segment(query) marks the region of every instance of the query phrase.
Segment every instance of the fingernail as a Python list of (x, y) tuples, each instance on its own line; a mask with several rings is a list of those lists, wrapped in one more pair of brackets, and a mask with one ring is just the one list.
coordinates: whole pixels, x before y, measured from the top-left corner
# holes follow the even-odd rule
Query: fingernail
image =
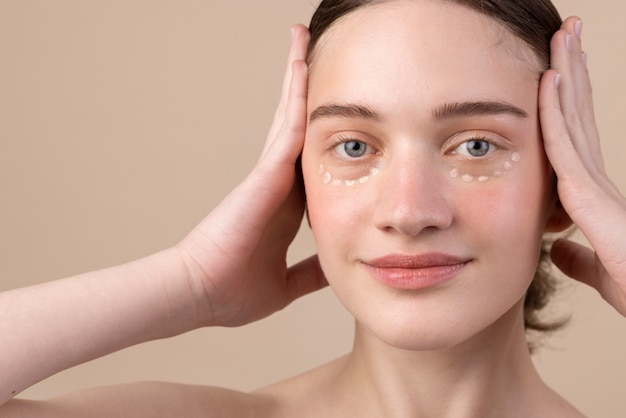
[(588, 56), (586, 52), (582, 52), (582, 61), (585, 68), (586, 70), (588, 67)]
[(554, 79), (554, 84), (557, 89), (558, 89), (559, 86), (561, 81), (561, 75), (557, 73)]
[(291, 27), (293, 28), (290, 28), (290, 34), (291, 42), (293, 42), (295, 37), (295, 28)]
[(580, 20), (576, 22), (575, 27), (575, 33), (580, 39), (581, 37), (583, 25), (583, 22), (584, 21)]
[(567, 34), (565, 38), (565, 44), (568, 51), (571, 50), (571, 46), (572, 36), (571, 34)]

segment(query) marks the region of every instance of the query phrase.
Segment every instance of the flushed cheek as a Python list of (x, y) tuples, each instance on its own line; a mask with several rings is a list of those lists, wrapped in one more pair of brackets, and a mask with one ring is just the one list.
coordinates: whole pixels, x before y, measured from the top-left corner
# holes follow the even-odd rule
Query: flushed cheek
[(502, 180), (483, 184), (478, 192), (478, 186), (472, 191), (468, 186), (456, 188), (457, 217), (456, 222), (460, 229), (471, 236), (471, 241), (478, 246), (483, 247), (502, 255), (518, 254), (527, 253), (531, 257), (535, 257), (536, 253), (540, 247), (544, 229), (546, 209), (546, 191), (542, 177), (535, 172), (529, 171), (522, 167), (516, 167), (517, 171), (510, 172), (507, 181)]
[(374, 175), (368, 180), (351, 180), (334, 178), (324, 183), (323, 175), (318, 175), (306, 182), (307, 198), (307, 205), (311, 222), (314, 232), (318, 229), (325, 231), (330, 230), (336, 232), (342, 230), (371, 227), (366, 220), (372, 217), (367, 215), (373, 205), (371, 204), (380, 192), (377, 184), (378, 176)]
[[(307, 204), (310, 223), (321, 258), (349, 260), (349, 254), (353, 253), (355, 245), (362, 241), (373, 229), (371, 212), (374, 205), (372, 203), (380, 193), (378, 188), (380, 176), (374, 175), (365, 183), (357, 181), (352, 185), (346, 185), (344, 178), (341, 185), (332, 185), (332, 181), (325, 183), (322, 178), (324, 173), (320, 174), (316, 171), (312, 176), (307, 176), (305, 180), (307, 193)], [(340, 180), (336, 178), (332, 180)]]

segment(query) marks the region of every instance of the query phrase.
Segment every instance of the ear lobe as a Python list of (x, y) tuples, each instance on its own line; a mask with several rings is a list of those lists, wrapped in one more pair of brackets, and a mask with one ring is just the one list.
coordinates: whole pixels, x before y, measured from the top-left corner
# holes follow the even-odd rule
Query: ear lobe
[(560, 199), (556, 198), (554, 203), (550, 214), (546, 222), (545, 231), (551, 233), (562, 232), (573, 224), (573, 222), (569, 215), (561, 204)]

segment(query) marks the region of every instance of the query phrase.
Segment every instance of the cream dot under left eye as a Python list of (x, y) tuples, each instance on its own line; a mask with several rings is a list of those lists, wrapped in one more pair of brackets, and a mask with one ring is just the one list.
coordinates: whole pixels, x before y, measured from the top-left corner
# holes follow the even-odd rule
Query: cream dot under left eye
[(457, 167), (452, 168), (449, 172), (449, 176), (452, 178), (458, 178), (467, 183), (471, 183), (476, 181), (479, 183), (484, 183), (488, 181), (493, 177), (497, 178), (502, 176), (507, 172), (511, 171), (514, 167), (521, 159), (521, 155), (517, 152), (512, 152), (503, 159), (499, 160), (496, 165), (490, 164), (485, 166), (471, 167), (467, 169), (467, 171)]

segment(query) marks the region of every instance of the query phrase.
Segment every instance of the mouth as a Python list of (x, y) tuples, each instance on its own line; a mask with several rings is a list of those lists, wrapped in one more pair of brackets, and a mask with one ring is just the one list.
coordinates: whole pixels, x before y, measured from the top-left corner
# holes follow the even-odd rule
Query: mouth
[(390, 287), (398, 289), (415, 290), (429, 288), (447, 282), (455, 277), (470, 263), (471, 259), (439, 253), (432, 253), (412, 256), (406, 255), (394, 254), (363, 262), (363, 264), (372, 276), (380, 282)]

